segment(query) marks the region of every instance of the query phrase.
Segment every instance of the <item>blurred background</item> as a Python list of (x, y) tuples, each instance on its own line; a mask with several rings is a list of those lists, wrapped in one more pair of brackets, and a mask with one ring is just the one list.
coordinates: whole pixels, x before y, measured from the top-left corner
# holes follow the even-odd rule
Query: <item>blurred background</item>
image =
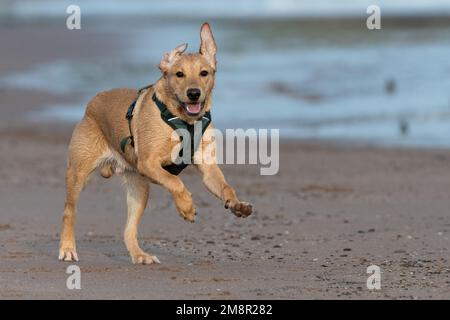
[[(98, 92), (116, 87), (141, 87), (154, 82), (160, 75), (157, 65), (163, 54), (181, 43), (188, 42), (190, 51), (198, 51), (200, 24), (205, 21), (210, 22), (218, 45), (218, 70), (213, 113), (218, 128), (280, 128), (281, 136), (286, 138), (329, 139), (347, 142), (422, 147), (450, 147), (450, 1), (442, 0), (230, 0), (104, 1), (0, 1), (0, 102), (3, 113), (1, 128), (6, 129), (13, 124), (10, 115), (25, 112), (24, 118), (35, 124), (43, 124), (48, 122), (73, 123), (81, 118), (87, 101)], [(66, 30), (66, 9), (72, 3), (81, 7), (81, 30)], [(367, 7), (372, 4), (380, 5), (382, 17), (382, 30), (366, 29)]]

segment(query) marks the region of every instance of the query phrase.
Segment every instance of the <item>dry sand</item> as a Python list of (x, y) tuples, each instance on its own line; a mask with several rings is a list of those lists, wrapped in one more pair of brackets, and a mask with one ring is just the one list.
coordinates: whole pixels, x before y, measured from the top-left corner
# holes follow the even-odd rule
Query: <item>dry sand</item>
[[(260, 176), (258, 166), (224, 166), (225, 175), (241, 197), (255, 205), (256, 211), (249, 219), (239, 219), (231, 215), (202, 185), (200, 176), (190, 167), (181, 177), (190, 188), (198, 208), (198, 217), (195, 224), (186, 223), (177, 213), (169, 193), (158, 186), (152, 186), (150, 204), (143, 218), (140, 229), (140, 240), (144, 249), (160, 257), (161, 265), (132, 265), (122, 239), (122, 234), (126, 216), (125, 192), (118, 177), (106, 181), (95, 174), (81, 198), (77, 226), (78, 250), (82, 274), (80, 290), (67, 290), (66, 285), (68, 263), (57, 261), (58, 239), (64, 201), (64, 172), (67, 146), (73, 124), (25, 122), (26, 113), (47, 102), (65, 101), (74, 97), (56, 96), (42, 92), (1, 89), (0, 96), (2, 116), (0, 122), (0, 299), (48, 298), (65, 299), (93, 298), (208, 299), (255, 299), (402, 298), (450, 298), (449, 238), (450, 234), (450, 151), (382, 149), (367, 147), (345, 147), (284, 140), (280, 152), (281, 166), (279, 174), (274, 176)], [(13, 44), (9, 51), (1, 51), (0, 72), (12, 71), (12, 63), (40, 63), (51, 54), (43, 47), (17, 62)], [(374, 263), (382, 270), (381, 290), (373, 291), (366, 289), (366, 268)], [(49, 43), (54, 34), (42, 31), (40, 41)], [(17, 31), (16, 36), (27, 35)]]

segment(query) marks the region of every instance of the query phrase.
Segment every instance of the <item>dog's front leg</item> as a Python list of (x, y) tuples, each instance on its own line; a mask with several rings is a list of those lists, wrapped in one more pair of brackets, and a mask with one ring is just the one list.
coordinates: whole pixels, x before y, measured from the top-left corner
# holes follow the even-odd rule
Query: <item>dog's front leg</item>
[(187, 189), (179, 177), (171, 174), (162, 168), (161, 163), (156, 159), (149, 159), (146, 161), (142, 161), (138, 163), (138, 171), (145, 176), (154, 182), (162, 186), (172, 193), (177, 209), (184, 219), (191, 222), (194, 222), (196, 213), (196, 209), (192, 199), (191, 194)]
[(238, 217), (245, 217), (249, 216), (252, 212), (252, 205), (246, 202), (241, 202), (238, 198), (234, 189), (227, 183), (223, 174), (221, 170), (217, 164), (206, 164), (198, 164), (197, 167), (203, 175), (203, 182), (210, 192), (223, 201), (224, 201), (225, 208), (229, 209)]

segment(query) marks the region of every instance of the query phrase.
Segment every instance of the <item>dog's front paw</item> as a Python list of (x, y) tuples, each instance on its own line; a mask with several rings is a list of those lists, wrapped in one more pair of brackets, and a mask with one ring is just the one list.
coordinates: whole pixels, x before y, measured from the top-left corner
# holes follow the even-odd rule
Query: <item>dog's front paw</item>
[(150, 264), (155, 263), (160, 264), (160, 263), (159, 259), (155, 256), (142, 252), (143, 253), (131, 254), (131, 257), (133, 264)]
[(183, 209), (184, 208), (178, 208), (178, 210), (180, 214), (185, 220), (190, 222), (193, 223), (195, 222), (196, 210), (195, 206), (192, 202), (192, 204), (188, 205)]
[(177, 209), (181, 216), (186, 220), (190, 222), (195, 222), (196, 210), (194, 203), (190, 194), (187, 190), (186, 190), (181, 193), (177, 195), (176, 194), (175, 200)]
[(253, 208), (253, 207), (250, 203), (244, 202), (240, 202), (232, 203), (229, 199), (225, 204), (225, 208), (230, 209), (232, 213), (238, 217), (242, 217), (245, 218), (252, 214)]

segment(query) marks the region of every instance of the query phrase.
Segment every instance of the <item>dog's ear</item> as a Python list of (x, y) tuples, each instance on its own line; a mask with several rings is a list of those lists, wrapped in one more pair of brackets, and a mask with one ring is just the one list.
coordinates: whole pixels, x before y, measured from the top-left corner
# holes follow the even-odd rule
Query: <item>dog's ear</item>
[(208, 23), (205, 22), (201, 27), (200, 33), (201, 43), (199, 52), (205, 57), (214, 69), (216, 68), (216, 57), (215, 59), (216, 51), (216, 44), (210, 27)]
[(187, 44), (185, 43), (176, 47), (176, 48), (169, 52), (164, 54), (163, 58), (160, 62), (159, 67), (162, 72), (167, 72), (171, 66), (181, 55), (187, 48)]

